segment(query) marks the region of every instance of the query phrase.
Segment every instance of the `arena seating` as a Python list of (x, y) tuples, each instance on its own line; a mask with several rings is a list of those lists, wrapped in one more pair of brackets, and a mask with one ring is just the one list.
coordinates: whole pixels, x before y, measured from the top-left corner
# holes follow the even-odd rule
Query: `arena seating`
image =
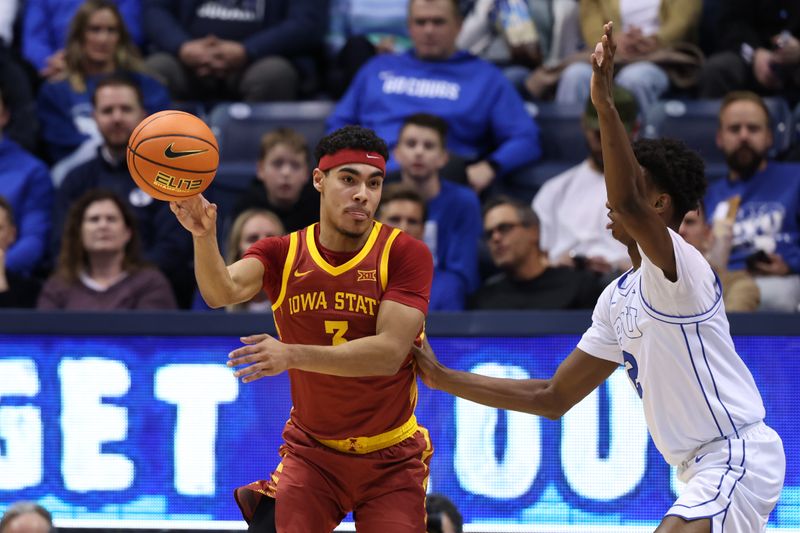
[[(215, 202), (238, 195), (254, 176), (254, 166), (258, 157), (261, 134), (281, 126), (294, 128), (306, 136), (311, 150), (325, 133), (325, 121), (335, 105), (330, 101), (305, 101), (251, 104), (238, 102), (217, 104), (208, 114), (208, 120), (219, 141), (222, 160), (215, 183)], [(508, 192), (527, 198), (532, 197), (545, 181), (583, 160), (587, 155), (586, 143), (581, 128), (582, 105), (558, 105), (552, 102), (527, 103), (528, 112), (539, 125), (542, 157), (535, 165), (508, 175), (503, 188)], [(723, 156), (716, 146), (715, 140), (720, 100), (669, 99), (658, 103), (644, 113), (642, 121), (642, 137), (654, 138), (664, 136), (682, 139), (691, 147), (697, 150), (706, 162), (708, 177), (714, 179), (723, 175), (726, 167)], [(792, 112), (784, 98), (765, 98), (770, 111), (775, 142), (770, 157), (776, 157), (788, 149), (794, 138), (800, 139), (800, 106)]]

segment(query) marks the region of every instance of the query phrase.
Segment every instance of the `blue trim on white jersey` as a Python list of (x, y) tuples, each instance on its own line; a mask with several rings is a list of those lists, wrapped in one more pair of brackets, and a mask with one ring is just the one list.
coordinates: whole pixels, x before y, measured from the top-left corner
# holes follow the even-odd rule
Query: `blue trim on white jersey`
[(715, 394), (719, 402), (726, 414), (733, 429), (736, 438), (739, 439), (739, 433), (729, 411), (722, 400), (721, 400), (715, 378), (707, 358), (703, 341), (699, 326), (699, 322), (696, 326), (696, 333), (701, 346), (701, 348), (704, 360), (713, 384)]
[(645, 311), (653, 318), (660, 321), (672, 324), (688, 324), (702, 322), (711, 318), (719, 308), (722, 302), (722, 287), (718, 276), (714, 273), (715, 278), (716, 294), (716, 298), (714, 303), (707, 311), (692, 315), (671, 315), (658, 311), (648, 303), (643, 294), (641, 285), (642, 281), (640, 276), (639, 282), (640, 298), (644, 305)]
[(623, 284), (629, 274), (631, 274), (634, 270), (635, 269), (631, 268), (630, 269), (620, 276), (618, 280), (617, 281), (617, 288), (621, 290), (623, 289)]
[(680, 324), (681, 330), (684, 337), (689, 358), (699, 386), (706, 402), (710, 413), (718, 429), (720, 437), (725, 437), (725, 434), (721, 428), (707, 395), (697, 369), (687, 335), (683, 324)]

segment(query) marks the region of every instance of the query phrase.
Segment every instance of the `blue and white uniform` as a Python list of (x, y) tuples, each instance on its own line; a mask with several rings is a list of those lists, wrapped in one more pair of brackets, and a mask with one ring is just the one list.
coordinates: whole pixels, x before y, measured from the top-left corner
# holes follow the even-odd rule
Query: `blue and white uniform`
[(762, 422), (765, 412), (760, 394), (749, 371), (735, 350), (722, 300), (722, 290), (718, 279), (701, 253), (670, 229), (678, 274), (674, 283), (640, 251), (642, 262), (638, 270), (631, 270), (610, 284), (600, 297), (593, 313), (593, 322), (577, 346), (590, 355), (624, 365), (631, 381), (643, 403), (646, 421), (654, 442), (668, 463), (677, 466), (679, 478), (688, 485), (666, 515), (677, 515), (688, 519), (711, 518), (713, 532), (763, 531), (782, 489), (785, 469), (785, 458), (780, 437)]

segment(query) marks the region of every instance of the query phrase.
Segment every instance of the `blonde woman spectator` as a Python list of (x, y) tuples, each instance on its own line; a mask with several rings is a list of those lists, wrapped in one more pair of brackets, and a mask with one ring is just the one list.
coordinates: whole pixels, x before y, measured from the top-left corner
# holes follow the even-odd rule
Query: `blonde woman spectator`
[[(83, 4), (83, 0), (25, 0), (24, 5), (24, 15), (22, 19), (22, 55), (37, 71), (42, 78), (50, 80), (61, 74), (65, 66), (65, 53), (64, 46), (69, 28), (69, 24), (79, 7)], [(135, 42), (140, 45), (143, 43), (141, 24), (141, 9), (140, 0), (114, 0)], [(17, 0), (4, 0), (1, 4), (16, 4)]]
[(168, 281), (161, 272), (143, 262), (140, 254), (139, 241), (136, 224), (128, 208), (114, 193), (93, 189), (77, 200), (70, 211), (66, 222), (56, 271), (46, 282), (38, 301), (38, 309), (99, 310), (130, 309), (176, 309), (175, 299)]
[[(142, 60), (115, 3), (109, 0), (87, 0), (78, 10), (71, 22), (64, 51), (64, 70), (57, 78), (43, 85), (38, 96), (38, 111), (43, 136), (49, 156), (54, 161), (60, 161), (89, 139), (91, 148), (99, 144), (99, 133), (92, 117), (91, 95), (98, 80), (111, 73), (126, 73), (141, 87), (146, 110), (150, 113), (166, 109), (171, 105), (167, 89), (154, 78), (145, 74)], [(93, 149), (87, 149), (90, 157), (94, 155)]]
[[(241, 259), (247, 249), (261, 239), (274, 236), (285, 235), (284, 227), (277, 215), (269, 210), (257, 208), (252, 208), (244, 211), (236, 217), (231, 227), (225, 250), (225, 258), (226, 264), (231, 264)], [(265, 292), (261, 290), (252, 300), (228, 306), (227, 311), (271, 312), (271, 304)], [(198, 290), (192, 308), (196, 310), (210, 310), (203, 300)]]

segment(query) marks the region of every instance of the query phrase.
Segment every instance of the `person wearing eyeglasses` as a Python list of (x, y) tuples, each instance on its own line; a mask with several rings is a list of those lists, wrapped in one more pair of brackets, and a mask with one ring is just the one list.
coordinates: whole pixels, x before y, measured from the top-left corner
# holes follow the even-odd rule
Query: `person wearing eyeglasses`
[(469, 308), (482, 310), (497, 309), (519, 310), (524, 309), (592, 309), (603, 288), (599, 278), (590, 272), (563, 266), (551, 266), (545, 252), (539, 247), (540, 231), (538, 218), (530, 206), (510, 197), (500, 196), (489, 200), (484, 208), (483, 223), (485, 240), (493, 263), (501, 272), (487, 280), (470, 300)]

